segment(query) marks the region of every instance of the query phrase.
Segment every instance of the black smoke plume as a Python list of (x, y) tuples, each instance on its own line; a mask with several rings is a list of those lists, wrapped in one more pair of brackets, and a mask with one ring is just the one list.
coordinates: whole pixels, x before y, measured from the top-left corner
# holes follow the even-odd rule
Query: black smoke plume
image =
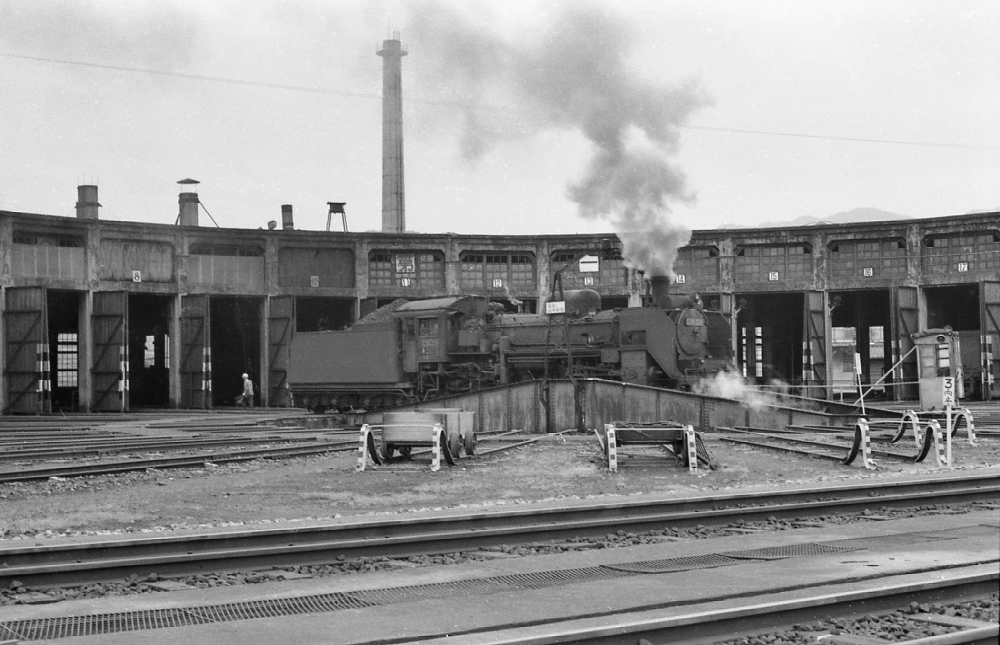
[[(464, 156), (473, 159), (502, 141), (531, 136), (546, 130), (575, 130), (583, 134), (594, 149), (582, 176), (568, 186), (568, 195), (584, 218), (601, 218), (611, 223), (623, 242), (625, 256), (632, 265), (653, 274), (671, 275), (677, 249), (690, 239), (690, 231), (670, 220), (671, 205), (676, 202), (692, 203), (694, 195), (686, 186), (685, 176), (672, 159), (678, 148), (678, 127), (696, 110), (710, 103), (695, 79), (671, 84), (645, 79), (633, 70), (630, 60), (634, 38), (630, 25), (593, 3), (572, 2), (556, 10), (517, 41), (503, 39), (488, 27), (488, 18), (477, 20), (438, 0), (423, 0), (407, 4), (409, 13), (403, 32), (415, 55), (419, 51), (420, 63), (411, 60), (409, 68), (422, 90), (472, 105), (463, 114), (461, 149)], [(482, 109), (484, 105), (504, 106), (502, 110)]]

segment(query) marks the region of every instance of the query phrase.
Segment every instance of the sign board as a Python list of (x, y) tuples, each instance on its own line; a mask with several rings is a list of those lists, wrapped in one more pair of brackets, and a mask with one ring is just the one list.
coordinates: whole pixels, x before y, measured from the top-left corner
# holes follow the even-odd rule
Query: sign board
[(551, 301), (545, 303), (545, 314), (558, 314), (565, 313), (565, 301)]
[(686, 284), (686, 274), (676, 274), (675, 276), (675, 280), (677, 284)]
[(141, 271), (137, 270), (132, 270), (132, 281), (135, 283), (141, 283), (142, 281)]
[(591, 272), (599, 272), (599, 257), (587, 255), (580, 258), (579, 263), (579, 272), (584, 273)]
[(397, 254), (395, 257), (395, 268), (397, 274), (411, 274), (415, 273), (415, 254)]
[(954, 377), (944, 377), (942, 380), (942, 406), (954, 406), (956, 402), (955, 391), (955, 381)]
[(319, 287), (319, 276), (310, 276), (310, 287), (315, 288)]

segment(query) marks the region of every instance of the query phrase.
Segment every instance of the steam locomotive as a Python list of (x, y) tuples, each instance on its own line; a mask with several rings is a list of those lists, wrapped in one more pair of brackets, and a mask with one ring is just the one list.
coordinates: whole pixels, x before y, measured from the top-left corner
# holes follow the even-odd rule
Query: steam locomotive
[(361, 321), (348, 331), (297, 332), (292, 341), (287, 380), (296, 405), (318, 412), (333, 408), (341, 412), (384, 408), (479, 388), (531, 379), (593, 377), (666, 388), (689, 389), (696, 381), (731, 367), (730, 324), (720, 312), (705, 308), (697, 296), (670, 295), (662, 278), (643, 307), (600, 310), (600, 294), (588, 289), (565, 292), (563, 315), (506, 313), (501, 306), (478, 296), (455, 296), (408, 302), (395, 309), (386, 320), (369, 323)]

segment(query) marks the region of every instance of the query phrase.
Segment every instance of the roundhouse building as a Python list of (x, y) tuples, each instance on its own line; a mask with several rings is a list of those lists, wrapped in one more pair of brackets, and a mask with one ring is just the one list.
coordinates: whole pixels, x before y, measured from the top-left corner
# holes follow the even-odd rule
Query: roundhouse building
[[(514, 311), (543, 312), (557, 270), (566, 288), (589, 287), (601, 292), (603, 308), (640, 305), (646, 282), (620, 259), (581, 259), (582, 255), (600, 256), (603, 235), (498, 236), (369, 232), (355, 233), (294, 230), (291, 207), (283, 207), (282, 229), (223, 229), (198, 226), (197, 195), (182, 192), (177, 225), (100, 220), (96, 186), (80, 186), (75, 218), (0, 210), (0, 340), (4, 344), (0, 406), (5, 414), (57, 411), (117, 411), (147, 407), (205, 408), (231, 405), (242, 388), (240, 374), (247, 371), (259, 386), (262, 405), (289, 405), (286, 376), (289, 340), (295, 332), (342, 328), (393, 300), (464, 294), (485, 295)], [(960, 334), (967, 395), (974, 399), (1000, 397), (1000, 261), (1000, 212), (923, 219), (789, 228), (696, 231), (677, 258), (675, 292), (699, 292), (704, 302), (735, 320), (732, 342), (738, 367), (748, 379), (764, 384), (776, 379), (812, 396), (834, 397), (857, 389), (853, 376), (854, 353), (861, 355), (862, 381), (872, 383), (891, 371), (880, 394), (895, 399), (916, 398), (916, 359), (907, 355), (914, 331), (949, 326)]]

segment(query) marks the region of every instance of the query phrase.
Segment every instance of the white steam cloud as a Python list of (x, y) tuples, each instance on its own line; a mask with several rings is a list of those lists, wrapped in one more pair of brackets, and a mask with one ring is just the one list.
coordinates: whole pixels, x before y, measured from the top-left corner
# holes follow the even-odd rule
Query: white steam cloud
[(628, 24), (592, 3), (572, 2), (551, 13), (543, 27), (516, 42), (503, 39), (482, 22), (475, 22), (439, 0), (419, 0), (406, 6), (409, 12), (403, 33), (415, 57), (419, 50), (420, 64), (411, 61), (408, 69), (416, 78), (417, 86), (476, 105), (503, 105), (505, 114), (514, 111), (520, 126), (514, 129), (489, 108), (468, 108), (463, 117), (461, 147), (464, 157), (473, 159), (501, 141), (530, 136), (546, 130), (574, 130), (583, 134), (594, 148), (583, 175), (568, 187), (568, 197), (577, 204), (582, 217), (608, 220), (622, 239), (625, 257), (632, 265), (649, 273), (670, 275), (677, 250), (690, 240), (690, 231), (670, 220), (671, 203), (694, 201), (683, 174), (672, 160), (678, 145), (678, 128), (695, 110), (710, 103), (696, 81), (690, 80), (671, 85), (651, 81), (636, 74), (629, 61), (634, 37)]

